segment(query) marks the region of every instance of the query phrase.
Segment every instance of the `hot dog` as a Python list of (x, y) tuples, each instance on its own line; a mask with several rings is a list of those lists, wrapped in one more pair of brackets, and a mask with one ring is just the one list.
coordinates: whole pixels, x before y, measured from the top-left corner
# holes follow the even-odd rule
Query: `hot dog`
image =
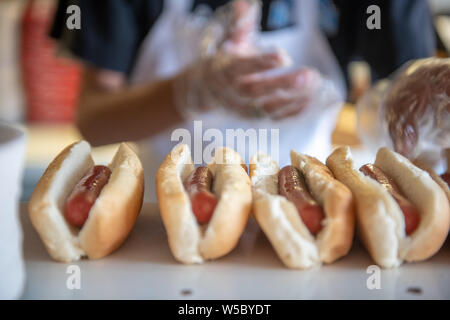
[(250, 181), (241, 157), (234, 151), (228, 148), (216, 148), (212, 162), (206, 167), (194, 168), (189, 147), (180, 143), (166, 157), (158, 170), (156, 177), (157, 196), (161, 215), (167, 233), (169, 245), (175, 259), (185, 264), (199, 263), (226, 255), (236, 246), (244, 229), (250, 213), (252, 198)]
[(211, 171), (206, 167), (199, 167), (191, 173), (184, 183), (184, 187), (189, 195), (193, 212), (200, 224), (208, 223), (211, 218), (217, 203), (217, 197), (211, 192), (212, 180), (213, 179)]
[(403, 262), (420, 261), (428, 259), (438, 251), (446, 239), (450, 224), (450, 209), (446, 194), (430, 175), (401, 155), (387, 148), (381, 148), (377, 154), (374, 166), (364, 166), (361, 171), (355, 167), (349, 147), (343, 147), (335, 150), (327, 159), (327, 165), (332, 171), (335, 177), (351, 190), (355, 198), (358, 228), (360, 237), (375, 263), (384, 268), (392, 268), (400, 266)]
[(322, 229), (322, 220), (324, 219), (324, 215), (322, 209), (312, 197), (309, 192), (303, 177), (295, 167), (291, 166), (288, 166), (280, 170), (278, 177), (279, 181), (279, 193), (284, 196), (295, 205), (303, 221), (310, 232), (315, 235)]
[(277, 163), (266, 154), (257, 154), (252, 157), (250, 165), (250, 173), (253, 189), (253, 212), (258, 223), (268, 238), (282, 262), (289, 268), (307, 269), (325, 263), (332, 263), (349, 252), (353, 239), (354, 227), (353, 199), (350, 190), (334, 178), (329, 169), (317, 159), (291, 151), (291, 165), (280, 170)]
[(391, 195), (396, 201), (400, 207), (404, 216), (405, 222), (405, 231), (407, 235), (409, 235), (414, 232), (417, 228), (420, 222), (420, 215), (415, 206), (407, 199), (404, 196), (395, 182), (389, 177), (379, 168), (371, 164), (368, 164), (361, 167), (360, 170), (361, 172), (370, 177), (382, 185)]
[(50, 164), (36, 186), (29, 203), (29, 213), (31, 221), (45, 245), (47, 250), (52, 258), (58, 261), (67, 262), (75, 261), (85, 256), (91, 259), (96, 259), (104, 257), (119, 247), (123, 242), (133, 227), (142, 205), (144, 185), (144, 179), (142, 166), (137, 156), (126, 143), (121, 143), (111, 163), (107, 166), (95, 165), (91, 155), (91, 146), (85, 141), (80, 141), (65, 148)]
[(87, 219), (91, 208), (98, 197), (101, 191), (108, 181), (112, 171), (108, 167), (98, 165), (91, 168), (77, 184), (68, 198), (64, 210), (64, 214), (68, 222), (72, 225), (81, 228)]

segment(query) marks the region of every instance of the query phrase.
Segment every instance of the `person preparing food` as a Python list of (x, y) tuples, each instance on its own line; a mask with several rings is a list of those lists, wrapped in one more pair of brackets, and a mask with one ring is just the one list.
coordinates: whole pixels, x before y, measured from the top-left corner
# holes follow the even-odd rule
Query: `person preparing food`
[[(353, 56), (357, 55), (369, 62), (378, 78), (387, 76), (406, 61), (432, 55), (434, 46), (431, 16), (425, 1), (388, 1), (379, 3), (382, 14), (382, 27), (379, 31), (366, 29), (367, 9), (372, 1), (360, 1), (356, 4), (345, 1), (253, 1), (247, 0), (225, 1), (117, 1), (104, 2), (80, 1), (60, 1), (51, 35), (59, 39), (61, 46), (84, 62), (85, 68), (78, 112), (77, 124), (83, 136), (94, 146), (128, 140), (141, 140), (140, 148), (147, 179), (146, 198), (154, 199), (154, 181), (157, 168), (165, 156), (178, 141), (171, 141), (171, 134), (175, 128), (185, 128), (193, 133), (195, 120), (202, 120), (203, 129), (216, 128), (225, 135), (225, 129), (279, 129), (278, 146), (281, 166), (287, 164), (290, 149), (313, 155), (322, 161), (329, 154), (331, 146), (331, 134), (345, 94), (345, 82), (342, 70)], [(67, 7), (72, 4), (79, 5), (81, 14), (81, 29), (69, 30), (66, 25)], [(201, 134), (191, 143), (203, 145)], [(325, 27), (328, 33), (329, 43), (322, 31)]]

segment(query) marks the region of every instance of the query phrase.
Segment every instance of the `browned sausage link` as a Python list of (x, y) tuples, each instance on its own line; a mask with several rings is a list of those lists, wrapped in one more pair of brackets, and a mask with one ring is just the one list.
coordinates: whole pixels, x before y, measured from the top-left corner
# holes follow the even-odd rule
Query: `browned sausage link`
[(190, 198), (193, 212), (200, 224), (208, 223), (213, 215), (217, 202), (217, 198), (211, 191), (213, 177), (211, 171), (206, 167), (199, 167), (192, 172), (184, 182), (184, 186)]
[(312, 234), (316, 235), (322, 228), (322, 221), (324, 218), (324, 214), (322, 209), (312, 197), (309, 192), (303, 177), (299, 171), (294, 166), (288, 166), (281, 169), (278, 176), (279, 180), (279, 193), (284, 196), (295, 205), (303, 222)]
[(98, 197), (101, 191), (108, 181), (112, 171), (107, 166), (98, 165), (91, 168), (76, 185), (67, 200), (64, 212), (66, 219), (71, 225), (78, 227), (82, 227), (87, 219), (91, 208)]
[(396, 183), (379, 168), (371, 164), (368, 164), (361, 167), (360, 170), (361, 172), (375, 180), (385, 187), (387, 190), (397, 202), (401, 209), (403, 213), (405, 221), (405, 231), (407, 235), (413, 233), (417, 228), (420, 222), (420, 215), (418, 211), (414, 205), (404, 196), (399, 188)]

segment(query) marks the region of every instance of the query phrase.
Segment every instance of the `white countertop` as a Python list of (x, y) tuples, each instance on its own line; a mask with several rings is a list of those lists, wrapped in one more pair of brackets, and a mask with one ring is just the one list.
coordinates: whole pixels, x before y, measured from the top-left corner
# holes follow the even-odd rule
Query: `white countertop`
[(22, 298), (27, 299), (450, 299), (450, 241), (448, 241), (436, 256), (426, 262), (413, 264), (407, 264), (398, 269), (381, 271), (381, 290), (367, 290), (366, 282), (370, 274), (366, 274), (367, 267), (373, 263), (362, 247), (357, 242), (348, 256), (335, 263), (310, 271), (290, 270), (284, 268), (266, 238), (253, 219), (250, 220), (245, 232), (236, 249), (224, 258), (201, 265), (185, 266), (176, 262), (172, 256), (168, 247), (166, 235), (155, 204), (146, 204), (143, 209), (135, 227), (126, 242), (113, 254), (103, 259), (94, 261), (84, 260), (74, 263), (81, 268), (81, 290), (69, 290), (66, 286), (66, 281), (70, 275), (65, 272), (70, 264), (57, 263), (51, 260), (37, 234), (32, 227), (28, 217), (25, 202), (21, 206), (22, 223), (24, 230), (24, 252), (26, 265), (27, 283)]

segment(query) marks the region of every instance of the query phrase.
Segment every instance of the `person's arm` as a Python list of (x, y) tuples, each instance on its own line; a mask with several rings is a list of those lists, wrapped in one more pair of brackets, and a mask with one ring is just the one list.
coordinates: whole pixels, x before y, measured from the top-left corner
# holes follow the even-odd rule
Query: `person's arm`
[(173, 79), (169, 79), (136, 86), (127, 86), (125, 75), (119, 72), (97, 69), (86, 67), (83, 77), (77, 117), (77, 125), (82, 135), (94, 146), (118, 142), (126, 140), (140, 140), (182, 122), (182, 118), (175, 106), (173, 91)]
[[(84, 138), (96, 145), (128, 140), (140, 139), (155, 134), (180, 120), (172, 102), (171, 81), (156, 82), (132, 87), (128, 82), (138, 56), (141, 45), (162, 13), (164, 0), (149, 1), (143, 0), (119, 0), (102, 2), (83, 0), (59, 0), (50, 36), (58, 40), (59, 48), (82, 61), (85, 68), (79, 100), (77, 124)], [(82, 13), (80, 29), (68, 29), (66, 25), (67, 9), (71, 5), (78, 5)]]

